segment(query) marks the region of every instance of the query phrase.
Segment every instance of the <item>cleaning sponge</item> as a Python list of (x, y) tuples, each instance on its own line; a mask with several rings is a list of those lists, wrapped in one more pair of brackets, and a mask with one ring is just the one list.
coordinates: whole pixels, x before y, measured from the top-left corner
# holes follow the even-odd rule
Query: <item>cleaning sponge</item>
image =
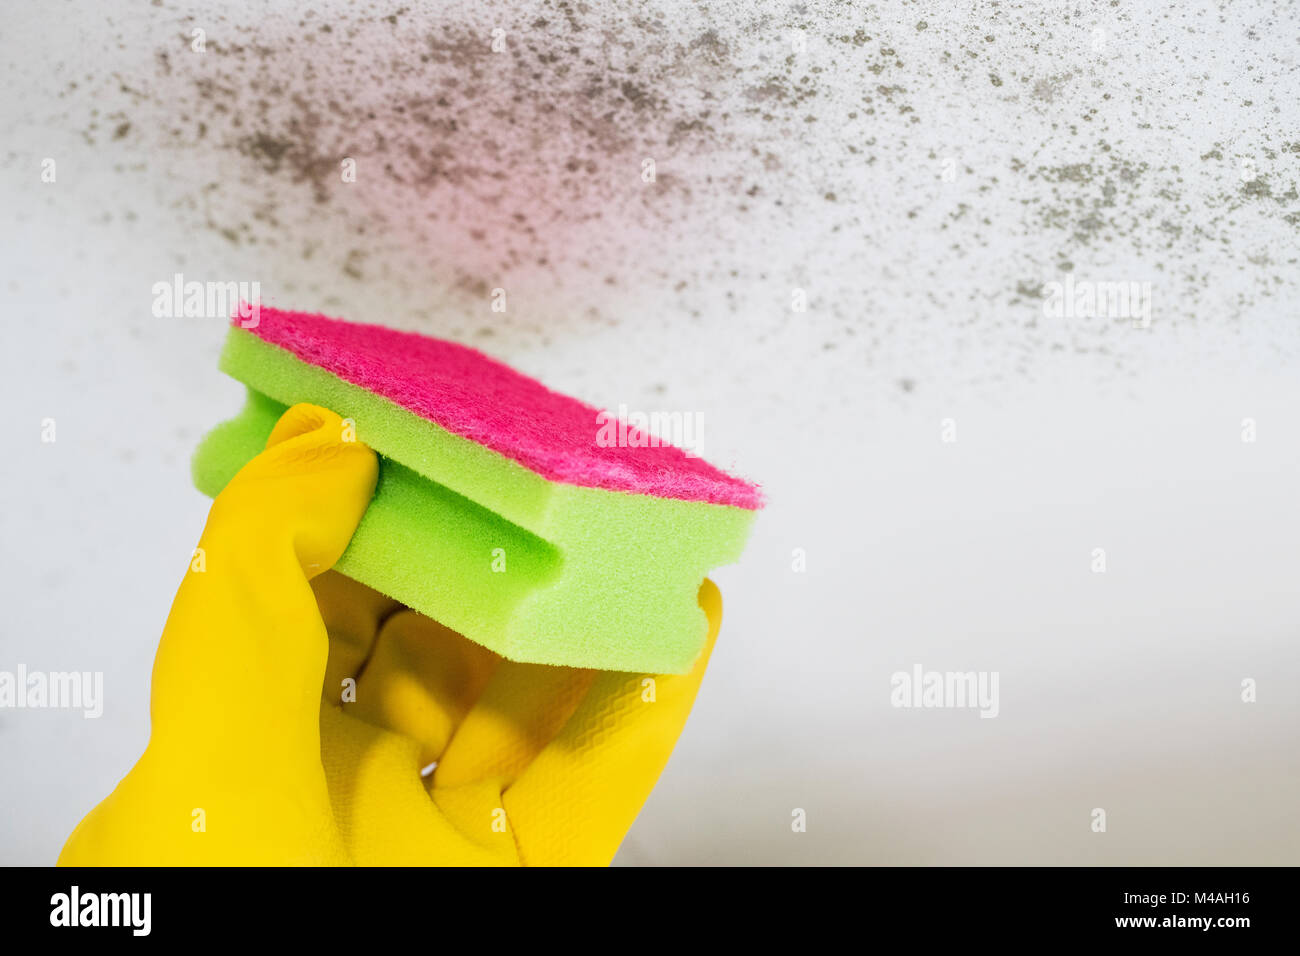
[(603, 418), (596, 408), (556, 392), (471, 348), (410, 333), (263, 307), (254, 329), (231, 324), (220, 367), (249, 387), (244, 411), (206, 436), (194, 459), (197, 488), (214, 497), (263, 444), (286, 406), (302, 401), (322, 405), (355, 423), (357, 437), (381, 455), (377, 493), (338, 566), (341, 571), (513, 660), (662, 674), (687, 672), (705, 642), (707, 622), (697, 603), (697, 591), (710, 569), (737, 560), (761, 498), (757, 487), (631, 428), (624, 443), (599, 441)]

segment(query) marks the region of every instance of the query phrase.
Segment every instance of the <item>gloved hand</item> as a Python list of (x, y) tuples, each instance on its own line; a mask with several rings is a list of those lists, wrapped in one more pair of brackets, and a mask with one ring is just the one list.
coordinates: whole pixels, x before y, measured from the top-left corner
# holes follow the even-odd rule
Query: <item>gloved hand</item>
[(710, 580), (699, 591), (711, 628), (705, 649), (691, 674), (661, 677), (512, 663), (376, 592), (328, 570), (341, 556), (374, 491), (378, 463), (369, 447), (348, 440), (340, 417), (314, 405), (296, 405), (283, 414), (263, 451), (239, 472), (217, 499), (163, 632), (152, 679), (152, 733), (144, 754), (118, 787), (78, 825), (59, 856), (60, 865), (291, 864), (608, 864), (663, 768), (689, 713), (720, 625), (721, 597)]

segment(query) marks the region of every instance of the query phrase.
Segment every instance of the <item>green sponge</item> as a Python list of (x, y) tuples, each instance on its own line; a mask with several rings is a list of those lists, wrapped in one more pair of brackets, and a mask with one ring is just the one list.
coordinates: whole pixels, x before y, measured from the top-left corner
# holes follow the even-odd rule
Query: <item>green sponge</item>
[(607, 416), (469, 348), (409, 333), (263, 308), (256, 328), (231, 327), (220, 368), (249, 387), (243, 412), (210, 432), (194, 456), (193, 471), (197, 488), (214, 497), (246, 462), (261, 451), (278, 416), (292, 403), (313, 402), (355, 422), (357, 437), (380, 454), (380, 471), (376, 494), (336, 569), (513, 660), (625, 671), (680, 674), (690, 669), (706, 638), (707, 622), (695, 596), (709, 570), (738, 559), (760, 498), (757, 488), (633, 428), (611, 443)]

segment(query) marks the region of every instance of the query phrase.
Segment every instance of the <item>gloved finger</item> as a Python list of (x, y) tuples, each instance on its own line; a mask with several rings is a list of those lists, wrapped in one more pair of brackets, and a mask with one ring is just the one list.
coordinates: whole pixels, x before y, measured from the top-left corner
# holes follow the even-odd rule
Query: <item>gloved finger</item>
[(590, 690), (556, 737), (504, 792), (503, 804), (518, 844), (522, 862), (533, 865), (605, 865), (610, 862), (665, 765), (690, 712), (721, 624), (721, 597), (715, 585), (706, 578), (698, 597), (709, 621), (708, 639), (699, 660), (687, 675), (651, 676), (600, 671)]
[(313, 579), (311, 583), (329, 638), (329, 653), (321, 699), (326, 703), (337, 706), (350, 697), (355, 698), (355, 682), (372, 650), (376, 638), (385, 619), (406, 608), (401, 603), (338, 572), (331, 570)]
[(471, 709), (457, 727), (433, 775), (434, 788), (459, 787), (494, 777), (508, 786), (560, 731), (590, 688), (598, 672), (590, 670), (525, 663), (503, 660)]
[(461, 793), (459, 803), (443, 807), (431, 799), (420, 776), (420, 746), (415, 740), (350, 717), (346, 709), (323, 707), (321, 713), (322, 738), (325, 742), (322, 755), (335, 820), (351, 859), (359, 866), (517, 865), (518, 860), (512, 835), (493, 823), (500, 796), (484, 787), (476, 804), (467, 810), (461, 806), (476, 795)]
[(454, 730), (478, 698), (502, 659), (496, 654), (423, 615), (409, 609), (397, 612), (385, 620), (357, 682), (355, 701), (343, 704), (346, 713), (414, 740), (420, 745), (420, 767), (439, 760)]

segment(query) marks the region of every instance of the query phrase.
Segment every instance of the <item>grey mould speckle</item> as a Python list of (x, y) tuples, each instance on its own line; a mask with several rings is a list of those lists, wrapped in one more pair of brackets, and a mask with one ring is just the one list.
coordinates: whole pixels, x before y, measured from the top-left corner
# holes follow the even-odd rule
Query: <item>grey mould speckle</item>
[[(948, 5), (722, 4), (453, 3), (435, 8), (372, 1), (260, 13), (254, 23), (215, 4), (158, 5), (157, 49), (135, 76), (68, 68), (56, 76), (88, 142), (155, 156), (179, 171), (199, 157), (215, 157), (221, 175), (196, 176), (178, 213), (240, 245), (282, 257), (331, 255), (346, 280), (428, 285), (429, 293), (473, 303), (503, 284), (538, 289), (520, 334), (543, 337), (566, 324), (744, 322), (756, 347), (830, 350), (869, 368), (878, 342), (907, 341), (935, 323), (977, 327), (998, 376), (1020, 374), (1036, 353), (1098, 348), (1105, 331), (1045, 329), (1034, 310), (1043, 283), (1060, 277), (1157, 280), (1169, 322), (1221, 322), (1296, 296), (1300, 196), (1300, 85), (1265, 36), (1293, 19), (1287, 3), (1262, 4), (1268, 15), (1249, 17), (1226, 4), (1190, 31), (1181, 4), (1089, 5), (1052, 15), (1039, 3), (1003, 3), (956, 11)], [(1236, 256), (1244, 267), (1231, 289), (1206, 280), (1205, 261)], [(800, 318), (787, 305), (795, 285), (809, 285), (816, 307)], [(189, 29), (208, 23), (208, 51), (191, 52)], [(944, 374), (941, 341), (930, 333), (931, 357), (930, 374)], [(790, 345), (795, 324), (815, 325), (817, 333)], [(1216, 41), (1248, 32), (1257, 39), (1248, 48)], [(356, 159), (356, 182), (341, 180), (340, 162)], [(1106, 343), (1108, 361), (1123, 370), (1124, 351)]]

